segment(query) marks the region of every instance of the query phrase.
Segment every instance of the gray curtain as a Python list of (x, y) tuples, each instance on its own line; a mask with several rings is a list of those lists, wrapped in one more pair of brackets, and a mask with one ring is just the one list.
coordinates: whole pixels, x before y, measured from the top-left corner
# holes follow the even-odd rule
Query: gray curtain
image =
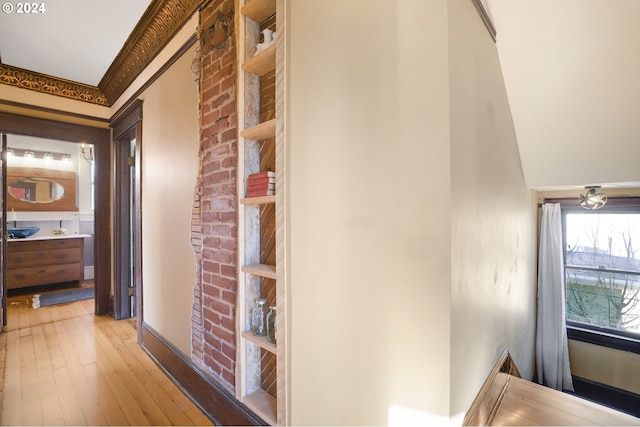
[(559, 390), (568, 390), (573, 391), (569, 360), (565, 318), (565, 289), (561, 213), (560, 204), (543, 204), (542, 209), (538, 269), (538, 298), (536, 344), (536, 362), (538, 383)]

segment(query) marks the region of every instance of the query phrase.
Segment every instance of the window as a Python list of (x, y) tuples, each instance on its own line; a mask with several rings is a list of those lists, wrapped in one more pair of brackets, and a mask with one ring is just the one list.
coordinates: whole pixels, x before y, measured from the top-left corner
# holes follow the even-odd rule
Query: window
[[(588, 211), (578, 207), (563, 205), (563, 216), (565, 259), (566, 316), (570, 338), (633, 351), (640, 352), (640, 204), (637, 199), (614, 201), (598, 211)], [(597, 342), (603, 339), (607, 342)]]

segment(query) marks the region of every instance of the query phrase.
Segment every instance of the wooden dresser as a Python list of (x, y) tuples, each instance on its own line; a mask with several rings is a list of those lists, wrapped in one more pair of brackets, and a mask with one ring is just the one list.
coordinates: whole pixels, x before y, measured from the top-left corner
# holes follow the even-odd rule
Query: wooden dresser
[(60, 237), (37, 239), (13, 239), (8, 241), (7, 258), (7, 273), (6, 284), (8, 289), (13, 289), (75, 281), (83, 282), (84, 278), (84, 237), (66, 237)]

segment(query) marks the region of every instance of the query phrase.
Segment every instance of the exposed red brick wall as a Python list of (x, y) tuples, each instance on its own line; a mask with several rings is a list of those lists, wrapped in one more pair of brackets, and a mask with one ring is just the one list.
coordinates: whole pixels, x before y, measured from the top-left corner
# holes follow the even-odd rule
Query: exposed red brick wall
[(191, 232), (191, 243), (196, 259), (196, 283), (194, 287), (194, 296), (192, 312), (192, 361), (199, 367), (203, 367), (203, 353), (204, 345), (202, 309), (202, 232), (200, 202), (201, 196), (201, 175), (196, 184), (196, 188), (194, 192), (194, 204), (192, 209)]
[(234, 34), (234, 0), (214, 0), (206, 5), (201, 12), (201, 41), (202, 56), (200, 84), (201, 165), (200, 178), (201, 188), (196, 192), (193, 213), (192, 242), (200, 263), (199, 281), (194, 290), (194, 304), (192, 313), (193, 341), (192, 360), (232, 390), (235, 386), (236, 333), (236, 299), (237, 281), (236, 277), (237, 249), (237, 123), (236, 100), (237, 70)]

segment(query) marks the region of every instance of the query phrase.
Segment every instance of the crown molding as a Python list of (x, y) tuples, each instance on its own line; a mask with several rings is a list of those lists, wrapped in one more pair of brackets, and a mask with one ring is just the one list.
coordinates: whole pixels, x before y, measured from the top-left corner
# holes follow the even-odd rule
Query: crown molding
[(0, 64), (0, 83), (48, 94), (91, 103), (103, 106), (109, 106), (108, 100), (104, 93), (97, 87), (42, 74), (4, 64)]
[(123, 47), (107, 71), (97, 87), (67, 80), (23, 69), (0, 63), (0, 83), (48, 94), (104, 106), (111, 106), (151, 62), (206, 0), (153, 0), (130, 35)]
[(115, 102), (167, 44), (171, 39), (191, 17), (204, 1), (200, 0), (153, 0), (134, 29), (121, 50), (98, 85), (100, 89), (107, 97), (109, 103)]

